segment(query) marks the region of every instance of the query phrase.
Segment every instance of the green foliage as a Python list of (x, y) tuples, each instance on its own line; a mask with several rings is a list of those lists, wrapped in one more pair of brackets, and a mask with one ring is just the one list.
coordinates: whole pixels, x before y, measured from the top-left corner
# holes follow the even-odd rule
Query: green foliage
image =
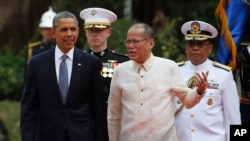
[(111, 37), (109, 39), (108, 46), (112, 49), (116, 51), (121, 53), (125, 53), (126, 55), (127, 51), (126, 48), (124, 44), (124, 41), (126, 38), (128, 28), (133, 24), (134, 24), (139, 21), (133, 20), (129, 20), (125, 18), (121, 19), (120, 19), (113, 23), (112, 28), (113, 26), (113, 29)]
[(16, 55), (13, 51), (11, 47), (11, 44), (7, 44), (3, 49), (0, 55), (0, 99), (9, 99), (18, 100), (20, 97), (23, 82), (25, 58), (23, 57), (22, 52)]
[(182, 61), (185, 60), (186, 57), (184, 51), (184, 44), (182, 40), (178, 38), (178, 35), (180, 30), (178, 29), (179, 27), (177, 26), (180, 21), (182, 21), (182, 18), (177, 18), (179, 17), (172, 19), (168, 24), (157, 32), (156, 35), (155, 39), (156, 45), (154, 49), (155, 55), (166, 58), (171, 59), (178, 62), (178, 61)]
[[(20, 141), (20, 130), (19, 126), (20, 120), (20, 103), (15, 101), (10, 101), (4, 100), (6, 101), (0, 101), (0, 119), (3, 123), (4, 127), (7, 128), (9, 140), (12, 141)], [(3, 135), (2, 134), (2, 138), (0, 134), (0, 140), (2, 141)]]
[[(187, 17), (175, 17), (170, 20), (162, 27), (157, 27), (155, 28), (156, 34), (155, 40), (156, 44), (153, 51), (155, 55), (165, 58), (168, 58), (173, 60), (177, 62), (185, 60), (187, 60), (187, 57), (186, 57), (184, 44), (185, 42), (182, 34), (180, 30), (182, 24), (187, 21), (192, 20), (201, 20), (209, 23), (213, 25), (218, 29), (219, 24), (218, 24), (216, 20), (217, 20), (214, 14), (214, 12), (207, 12), (210, 11), (215, 11), (216, 6), (218, 2), (210, 0), (204, 5), (199, 5), (196, 10), (195, 8)], [(214, 52), (211, 53), (210, 56), (211, 59), (214, 59), (216, 55), (216, 51), (217, 49), (216, 47), (218, 43), (218, 37), (214, 42)]]

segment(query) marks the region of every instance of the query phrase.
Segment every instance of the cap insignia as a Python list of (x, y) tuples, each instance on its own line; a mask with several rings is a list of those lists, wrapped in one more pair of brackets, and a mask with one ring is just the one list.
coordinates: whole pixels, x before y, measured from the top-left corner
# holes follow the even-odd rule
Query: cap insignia
[(96, 14), (96, 10), (92, 10), (91, 12), (91, 16), (92, 14), (93, 16)]
[(191, 33), (199, 34), (201, 32), (200, 29), (200, 24), (197, 22), (193, 22), (191, 25)]

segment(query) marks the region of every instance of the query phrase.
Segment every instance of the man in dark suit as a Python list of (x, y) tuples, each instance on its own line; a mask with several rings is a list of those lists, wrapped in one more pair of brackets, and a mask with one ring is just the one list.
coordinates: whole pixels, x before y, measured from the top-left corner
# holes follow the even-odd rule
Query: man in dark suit
[[(101, 141), (103, 136), (107, 134), (107, 130), (104, 125), (106, 121), (105, 110), (105, 102), (103, 92), (103, 87), (100, 74), (101, 66), (97, 58), (74, 47), (78, 37), (79, 31), (77, 18), (70, 12), (65, 11), (57, 14), (53, 20), (53, 35), (55, 38), (57, 43), (56, 47), (43, 53), (37, 55), (32, 58), (29, 63), (24, 91), (22, 96), (21, 105), (21, 135), (22, 141)], [(62, 70), (67, 73), (61, 76)], [(63, 89), (61, 89), (61, 83), (64, 83)], [(63, 63), (64, 67), (60, 68)], [(63, 56), (67, 56), (64, 59)]]

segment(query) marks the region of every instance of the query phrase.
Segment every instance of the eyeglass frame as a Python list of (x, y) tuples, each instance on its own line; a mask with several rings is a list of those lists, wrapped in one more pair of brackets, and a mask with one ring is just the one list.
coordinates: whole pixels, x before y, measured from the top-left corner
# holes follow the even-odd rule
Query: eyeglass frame
[(145, 39), (137, 40), (124, 40), (124, 45), (127, 46), (131, 44), (134, 45), (138, 44), (143, 41), (150, 40), (147, 38), (143, 38)]

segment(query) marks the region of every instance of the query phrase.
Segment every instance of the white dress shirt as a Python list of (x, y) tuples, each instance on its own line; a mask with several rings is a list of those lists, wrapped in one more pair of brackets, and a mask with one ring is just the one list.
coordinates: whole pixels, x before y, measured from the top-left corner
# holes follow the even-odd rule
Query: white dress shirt
[[(229, 141), (229, 130), (230, 124), (241, 124), (239, 106), (239, 99), (235, 82), (231, 71), (228, 71), (218, 67), (214, 66), (212, 60), (207, 60), (202, 64), (197, 66), (193, 65), (190, 61), (185, 62), (185, 64), (179, 68), (185, 81), (187, 81), (196, 71), (199, 72), (209, 70), (208, 81), (208, 86), (204, 98), (194, 107), (190, 109), (183, 108), (176, 116), (176, 127), (179, 141)], [(176, 102), (176, 106), (179, 107), (180, 103), (177, 98)]]
[[(55, 60), (57, 80), (59, 83), (59, 70), (60, 64), (62, 60), (62, 58), (61, 58), (64, 54), (58, 47), (56, 44), (55, 51)], [(68, 68), (68, 81), (69, 79), (68, 83), (70, 84), (70, 81), (72, 70), (73, 59), (74, 47), (66, 54), (69, 57), (66, 59), (66, 63)]]
[(179, 97), (186, 106), (191, 107), (198, 103), (202, 96), (198, 95), (195, 90), (188, 89), (179, 71), (177, 64), (170, 60), (156, 57), (151, 54), (150, 58), (142, 65), (138, 64), (131, 60), (123, 63), (115, 68), (111, 83), (110, 94), (108, 102), (108, 128), (110, 141), (177, 141), (174, 123), (174, 112), (175, 108), (174, 101), (174, 96)]

